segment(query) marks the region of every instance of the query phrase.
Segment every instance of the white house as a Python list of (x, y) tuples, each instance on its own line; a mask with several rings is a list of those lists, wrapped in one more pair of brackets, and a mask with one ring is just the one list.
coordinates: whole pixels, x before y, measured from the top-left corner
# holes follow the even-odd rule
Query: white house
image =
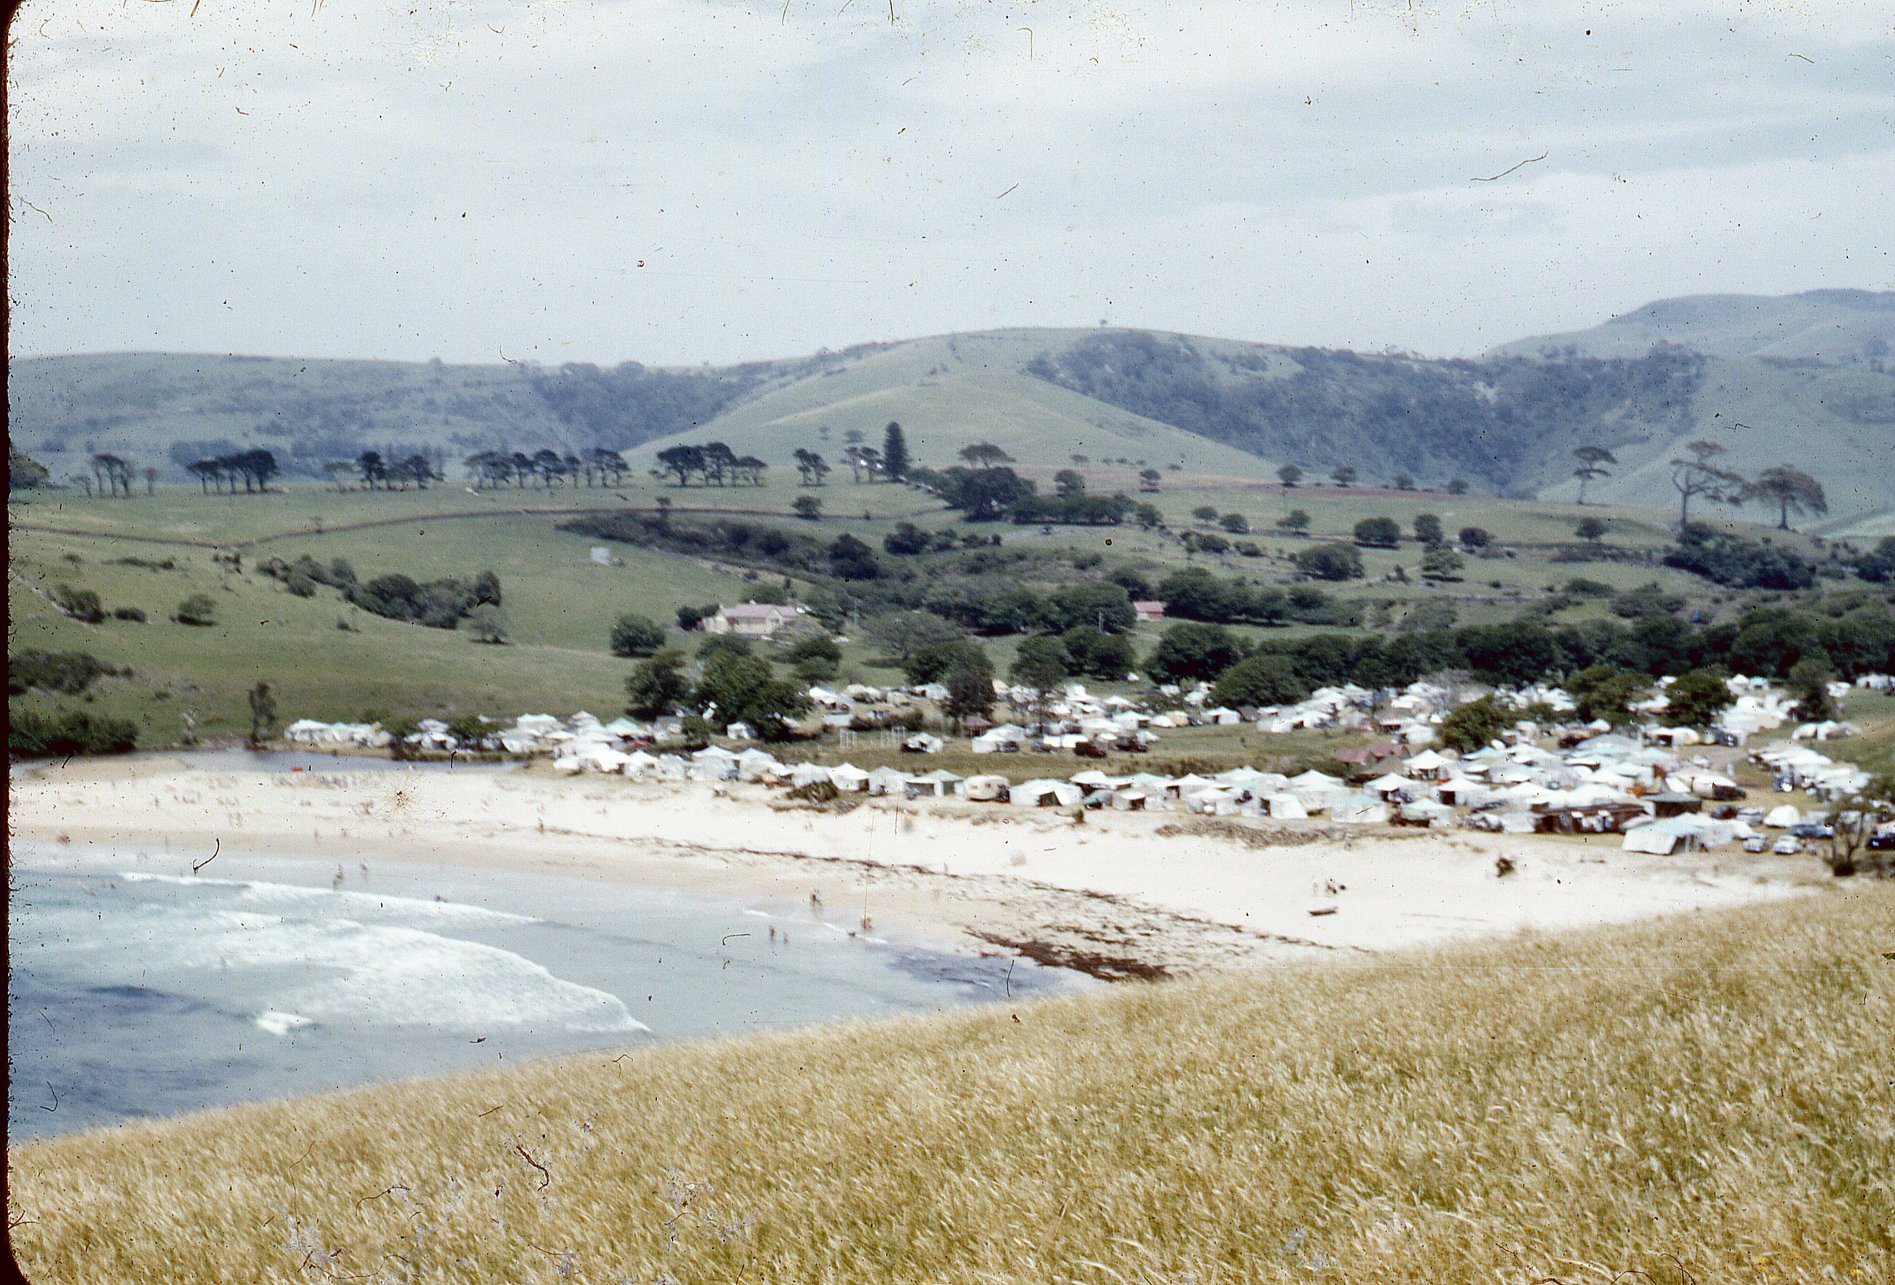
[(718, 612), (702, 621), (699, 627), (705, 632), (715, 634), (736, 634), (748, 637), (769, 638), (796, 618), (795, 608), (780, 605), (746, 602), (729, 606), (720, 606)]

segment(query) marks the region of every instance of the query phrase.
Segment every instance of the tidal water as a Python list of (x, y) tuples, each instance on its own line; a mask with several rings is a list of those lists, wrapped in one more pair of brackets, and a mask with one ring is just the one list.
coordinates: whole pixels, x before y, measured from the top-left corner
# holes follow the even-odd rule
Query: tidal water
[(242, 1102), (510, 1063), (548, 1054), (720, 1036), (862, 1016), (936, 1010), (1087, 985), (1086, 979), (1019, 960), (965, 955), (873, 938), (802, 905), (712, 897), (600, 881), (372, 860), (340, 867), (328, 860), (222, 855), (196, 872), (178, 856), (86, 852), (24, 844), (14, 851), (9, 898), (9, 1141)]

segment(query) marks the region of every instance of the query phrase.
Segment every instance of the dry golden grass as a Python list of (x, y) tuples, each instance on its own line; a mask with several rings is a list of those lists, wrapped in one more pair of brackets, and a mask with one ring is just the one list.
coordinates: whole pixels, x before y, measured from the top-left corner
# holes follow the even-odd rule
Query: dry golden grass
[(1090, 1282), (1694, 1282), (1895, 1281), (1895, 886), (1860, 884), (1770, 907), (1332, 966), (1123, 987), (1064, 999), (529, 1066), (234, 1110), (13, 1149), (9, 1218), (19, 1258), (34, 1281), (471, 1281)]

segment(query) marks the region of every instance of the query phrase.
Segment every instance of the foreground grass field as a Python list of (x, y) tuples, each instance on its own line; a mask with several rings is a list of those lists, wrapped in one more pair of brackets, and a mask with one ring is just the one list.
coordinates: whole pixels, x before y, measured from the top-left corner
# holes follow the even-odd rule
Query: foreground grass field
[(19, 1259), (34, 1281), (418, 1281), (1441, 1282), (1884, 1282), (1895, 1278), (1891, 1032), (1895, 1024), (1895, 886), (1858, 884), (1773, 907), (1335, 966), (1116, 988), (1066, 999), (611, 1056), (602, 1053), (478, 1075), (246, 1108), (11, 1150), (8, 1220)]

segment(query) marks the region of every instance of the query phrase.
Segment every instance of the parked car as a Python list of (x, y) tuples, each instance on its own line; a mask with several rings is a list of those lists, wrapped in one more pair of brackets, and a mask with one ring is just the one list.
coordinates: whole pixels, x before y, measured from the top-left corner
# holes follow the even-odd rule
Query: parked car
[(1737, 810), (1734, 815), (1736, 820), (1755, 826), (1761, 823), (1765, 814), (1763, 809), (1756, 807), (1746, 807)]
[(1766, 837), (1761, 835), (1753, 835), (1743, 841), (1743, 850), (1748, 853), (1763, 853), (1769, 845)]
[(1828, 839), (1833, 837), (1833, 828), (1825, 823), (1816, 821), (1805, 820), (1792, 825), (1787, 833), (1799, 839)]
[(1802, 844), (1800, 839), (1786, 835), (1777, 840), (1772, 849), (1775, 854), (1786, 856), (1799, 854), (1802, 850)]
[(1883, 831), (1872, 835), (1867, 842), (1867, 847), (1872, 850), (1883, 851), (1895, 850), (1895, 831)]

